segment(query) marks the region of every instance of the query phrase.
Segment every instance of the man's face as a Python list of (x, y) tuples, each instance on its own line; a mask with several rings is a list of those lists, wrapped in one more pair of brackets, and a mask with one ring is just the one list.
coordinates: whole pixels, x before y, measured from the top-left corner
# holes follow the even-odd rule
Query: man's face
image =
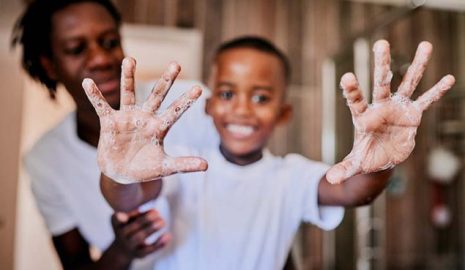
[(249, 156), (256, 152), (261, 152), (271, 135), (274, 128), (277, 123), (287, 119), (290, 111), (290, 105), (284, 104), (283, 97), (286, 86), (284, 72), (282, 64), (276, 56), (250, 48), (236, 48), (224, 51), (218, 55), (211, 75), (210, 84), (212, 91), (212, 96), (207, 103), (207, 112), (212, 118), (221, 138), (222, 149), (229, 155), (240, 157)]
[(78, 107), (90, 105), (81, 86), (82, 81), (85, 77), (93, 79), (111, 106), (116, 108), (119, 103), (119, 95), (121, 64), (124, 54), (121, 46), (119, 30), (113, 18), (105, 8), (95, 3), (78, 3), (69, 6), (53, 15), (52, 20), (52, 31), (51, 35), (52, 57), (45, 66), (48, 71), (49, 76), (63, 84), (73, 97)]

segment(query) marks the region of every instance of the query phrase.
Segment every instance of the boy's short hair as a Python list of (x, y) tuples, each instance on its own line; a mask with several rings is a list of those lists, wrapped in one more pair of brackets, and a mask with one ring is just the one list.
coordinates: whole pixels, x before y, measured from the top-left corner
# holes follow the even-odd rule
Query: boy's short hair
[(225, 51), (232, 49), (239, 48), (250, 48), (255, 49), (259, 51), (271, 54), (275, 56), (279, 59), (282, 64), (284, 72), (286, 84), (290, 83), (291, 70), (288, 58), (283, 52), (276, 47), (273, 43), (266, 39), (261, 37), (255, 36), (243, 36), (231, 40), (224, 43), (219, 46), (215, 53), (214, 59), (218, 58), (218, 55)]
[(121, 25), (121, 16), (110, 0), (34, 0), (27, 8), (21, 17), (17, 21), (13, 29), (11, 43), (12, 47), (22, 45), (22, 57), (21, 61), (23, 67), (30, 76), (47, 87), (51, 98), (55, 98), (57, 84), (58, 82), (49, 78), (40, 61), (40, 56), (52, 57), (51, 43), (52, 17), (55, 13), (63, 9), (72, 4), (88, 2), (98, 4), (105, 8), (115, 21), (118, 27)]

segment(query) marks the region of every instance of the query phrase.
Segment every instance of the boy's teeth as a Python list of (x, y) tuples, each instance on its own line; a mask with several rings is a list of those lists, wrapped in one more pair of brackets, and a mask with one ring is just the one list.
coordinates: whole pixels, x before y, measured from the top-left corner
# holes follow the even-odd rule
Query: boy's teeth
[(244, 125), (230, 124), (228, 125), (227, 126), (227, 130), (233, 133), (239, 134), (245, 136), (249, 135), (253, 133), (253, 127)]

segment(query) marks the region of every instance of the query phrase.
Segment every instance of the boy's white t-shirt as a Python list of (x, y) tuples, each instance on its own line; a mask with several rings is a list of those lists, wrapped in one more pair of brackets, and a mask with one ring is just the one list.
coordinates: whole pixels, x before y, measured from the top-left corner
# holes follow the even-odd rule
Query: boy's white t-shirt
[[(197, 154), (209, 160), (209, 170), (205, 173), (186, 174), (164, 180), (163, 196), (154, 204), (145, 206), (159, 209), (170, 225), (170, 230), (174, 235), (174, 243), (157, 255), (157, 269), (272, 269), (283, 264), (293, 237), (301, 221), (311, 222), (324, 229), (332, 229), (339, 224), (343, 216), (343, 208), (318, 207), (317, 198), (318, 181), (327, 169), (327, 165), (310, 161), (298, 155), (290, 155), (280, 158), (266, 154), (262, 160), (250, 166), (239, 167), (225, 161), (217, 149), (219, 139), (211, 119), (204, 113), (205, 100), (209, 93), (205, 92), (202, 96), (180, 119), (172, 128), (165, 139), (165, 151), (175, 156), (179, 145), (194, 147), (204, 150)], [(113, 211), (101, 194), (99, 183), (100, 172), (96, 160), (96, 149), (79, 139), (76, 132), (76, 115), (72, 112), (57, 126), (42, 137), (25, 158), (26, 167), (31, 179), (32, 187), (39, 209), (51, 234), (57, 236), (77, 228), (89, 244), (103, 251), (110, 245), (114, 238), (110, 220)], [(161, 108), (167, 107), (173, 100), (194, 85), (194, 82), (176, 81)], [(152, 269), (153, 255), (141, 260), (135, 260), (131, 269)], [(146, 88), (137, 99), (144, 100), (150, 88)], [(167, 208), (166, 199), (169, 205), (169, 211), (163, 211)]]
[(164, 179), (162, 197), (167, 199), (170, 212), (169, 230), (173, 236), (173, 240), (156, 262), (156, 269), (267, 269), (283, 269), (292, 241), (301, 222), (310, 222), (325, 230), (333, 230), (343, 219), (344, 207), (318, 207), (318, 183), (329, 167), (325, 164), (311, 161), (297, 154), (289, 154), (283, 158), (273, 156), (266, 150), (262, 159), (248, 166), (240, 166), (230, 163), (224, 159), (217, 146), (192, 154), (201, 156), (209, 162), (209, 169), (205, 172), (176, 175)]

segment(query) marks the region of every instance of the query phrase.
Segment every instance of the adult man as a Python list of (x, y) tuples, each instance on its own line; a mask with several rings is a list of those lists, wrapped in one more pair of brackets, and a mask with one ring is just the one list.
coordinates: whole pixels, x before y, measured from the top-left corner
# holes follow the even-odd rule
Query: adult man
[[(88, 77), (94, 80), (111, 106), (117, 108), (120, 102), (120, 82), (121, 64), (124, 57), (119, 30), (121, 18), (110, 0), (38, 0), (31, 3), (16, 24), (13, 35), (13, 45), (22, 45), (23, 51), (22, 64), (29, 75), (43, 84), (48, 88), (51, 98), (55, 96), (57, 84), (62, 84), (71, 95), (76, 104), (76, 111), (69, 115), (65, 120), (39, 140), (25, 159), (28, 171), (31, 177), (32, 188), (40, 210), (53, 237), (53, 242), (64, 268), (76, 268), (125, 269), (129, 267), (135, 258), (140, 258), (152, 253), (169, 242), (169, 235), (163, 234), (154, 242), (149, 241), (149, 236), (164, 226), (164, 221), (153, 207), (114, 214), (101, 195), (99, 185), (100, 172), (95, 161), (100, 127), (99, 120), (85, 94), (81, 85), (83, 79)], [(207, 135), (200, 133), (183, 137), (182, 132), (180, 136), (172, 135), (173, 142), (197, 140)], [(102, 255), (97, 261), (90, 257), (89, 246), (94, 246), (102, 250)], [(197, 114), (191, 113), (191, 117), (203, 117), (203, 106), (199, 105)], [(200, 122), (187, 120), (181, 125), (185, 128), (191, 123), (198, 126)], [(184, 91), (188, 86), (182, 83), (175, 87)], [(151, 262), (140, 262), (151, 269)], [(158, 86), (166, 84), (166, 80), (160, 80)], [(205, 127), (203, 131), (214, 130)]]

